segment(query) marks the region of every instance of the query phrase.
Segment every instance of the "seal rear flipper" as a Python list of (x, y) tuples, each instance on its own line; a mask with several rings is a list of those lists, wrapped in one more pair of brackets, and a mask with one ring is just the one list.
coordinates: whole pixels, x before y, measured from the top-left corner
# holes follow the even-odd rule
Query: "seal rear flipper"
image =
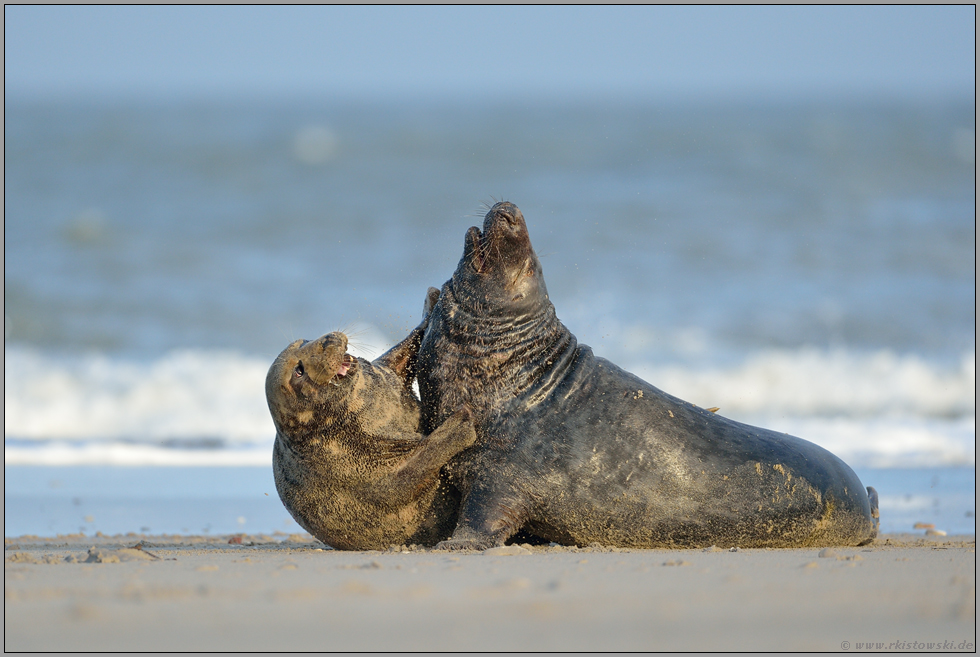
[(868, 485), (867, 490), (871, 512), (871, 520), (873, 532), (872, 538), (876, 536), (879, 530), (880, 520), (878, 492), (872, 487)]

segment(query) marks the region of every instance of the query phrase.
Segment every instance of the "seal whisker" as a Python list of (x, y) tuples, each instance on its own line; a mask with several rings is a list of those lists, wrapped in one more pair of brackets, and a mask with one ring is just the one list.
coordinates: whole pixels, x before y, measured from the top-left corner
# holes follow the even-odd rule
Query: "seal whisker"
[(376, 347), (372, 344), (364, 342), (358, 341), (349, 341), (348, 346), (348, 352), (352, 348), (358, 351), (365, 352), (372, 352), (376, 351)]
[(355, 339), (368, 334), (368, 328), (361, 328), (357, 330), (341, 330), (340, 332), (344, 333), (349, 339)]
[(492, 202), (485, 201), (481, 201), (480, 203), (482, 211), (482, 216), (492, 210), (493, 205), (499, 202), (492, 194), (490, 197)]
[(364, 332), (364, 328), (357, 331), (353, 331), (353, 329), (356, 324), (358, 320), (351, 319), (343, 324), (335, 331), (343, 333), (349, 337)]

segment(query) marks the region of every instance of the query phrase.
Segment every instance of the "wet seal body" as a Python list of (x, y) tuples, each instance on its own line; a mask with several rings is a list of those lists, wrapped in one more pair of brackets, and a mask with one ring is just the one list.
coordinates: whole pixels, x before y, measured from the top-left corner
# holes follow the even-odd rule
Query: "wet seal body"
[(423, 404), (423, 427), (439, 425), (461, 403), (473, 409), (479, 433), (477, 445), (454, 458), (447, 471), (462, 495), (459, 521), (453, 537), (439, 547), (483, 549), (502, 544), (519, 529), (562, 544), (599, 544), (636, 548), (709, 546), (776, 547), (864, 544), (876, 536), (877, 496), (864, 488), (855, 473), (832, 453), (802, 439), (736, 422), (671, 396), (591, 352), (556, 317), (520, 209), (509, 203), (498, 203), (487, 213), (482, 232), (474, 227), (467, 231), (464, 254), (451, 280), (445, 284), (420, 350), (418, 377)]
[[(347, 338), (343, 333), (330, 333), (315, 341), (295, 341), (277, 357), (266, 378), (266, 395), (277, 432), (272, 459), (277, 490), (285, 507), (302, 527), (325, 543), (339, 549), (382, 549), (394, 544), (432, 545), (452, 534), (459, 498), (440, 479), (440, 469), (453, 456), (475, 443), (476, 437), (469, 409), (461, 408), (427, 436), (419, 432), (420, 403), (411, 390), (418, 348), (425, 328), (425, 320), (403, 341), (372, 362), (346, 354)], [(430, 309), (439, 291), (432, 288), (426, 310)]]

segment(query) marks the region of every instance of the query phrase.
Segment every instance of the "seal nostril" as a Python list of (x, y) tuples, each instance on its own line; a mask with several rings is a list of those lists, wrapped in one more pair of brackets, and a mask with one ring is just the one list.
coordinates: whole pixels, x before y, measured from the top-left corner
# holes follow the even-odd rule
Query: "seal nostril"
[(508, 213), (500, 213), (500, 218), (504, 220), (506, 224), (508, 230), (517, 233), (520, 229), (520, 224), (516, 217)]
[(503, 209), (497, 209), (495, 212), (495, 216), (506, 221), (508, 225), (513, 225), (514, 221), (513, 215), (507, 211)]

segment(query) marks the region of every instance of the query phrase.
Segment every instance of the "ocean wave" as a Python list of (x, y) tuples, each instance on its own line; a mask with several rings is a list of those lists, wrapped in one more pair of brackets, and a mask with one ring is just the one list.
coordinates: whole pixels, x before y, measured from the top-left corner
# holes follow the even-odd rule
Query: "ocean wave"
[[(273, 359), (245, 355), (231, 351), (203, 350), (176, 350), (148, 363), (96, 354), (69, 357), (49, 355), (33, 349), (5, 348), (4, 435), (23, 439), (163, 441), (211, 439), (236, 444), (268, 442), (275, 434), (264, 393), (264, 379)], [(377, 354), (352, 344), (349, 349), (353, 355), (372, 358)]]
[(914, 468), (974, 465), (976, 448), (975, 417), (952, 419), (884, 417), (869, 418), (823, 417), (790, 417), (754, 416), (744, 419), (747, 423), (800, 437), (823, 447), (838, 456), (852, 467), (877, 468)]
[(5, 466), (81, 466), (98, 465), (121, 466), (224, 466), (232, 467), (253, 466), (265, 466), (271, 469), (272, 459), (272, 439), (267, 444), (229, 449), (182, 449), (149, 444), (135, 444), (108, 440), (99, 442), (37, 441), (35, 445), (15, 444), (5, 444)]
[(953, 418), (975, 415), (976, 352), (966, 353), (952, 366), (931, 362), (915, 354), (898, 354), (889, 350), (866, 353), (843, 349), (821, 350), (811, 347), (794, 350), (764, 350), (752, 354), (739, 364), (726, 367), (653, 366), (641, 364), (632, 372), (673, 395), (705, 407), (717, 406), (730, 413), (767, 415), (869, 417), (877, 416)]
[[(855, 468), (910, 468), (975, 465), (975, 422), (973, 417), (950, 421), (941, 420), (816, 418), (759, 418), (749, 418), (750, 423), (804, 438), (827, 449)], [(5, 444), (5, 464), (13, 465), (217, 466), (271, 466), (272, 435), (250, 444), (202, 446), (190, 441), (171, 440), (166, 443), (140, 443), (127, 440), (8, 440)]]
[[(66, 359), (30, 349), (7, 347), (5, 351), (5, 461), (9, 464), (228, 465), (268, 465), (275, 431), (265, 401), (264, 378), (272, 359), (226, 351), (180, 350), (146, 363), (97, 355), (81, 355)], [(884, 351), (872, 354), (802, 349), (757, 352), (735, 366), (684, 367), (626, 364), (626, 368), (673, 395), (704, 407), (718, 406), (723, 416), (795, 435), (822, 445), (856, 467), (915, 467), (975, 463), (975, 353), (965, 354), (955, 367), (931, 362), (921, 357)], [(368, 359), (377, 354), (351, 350)]]
[(36, 351), (5, 349), (5, 435), (20, 438), (78, 440), (115, 440), (122, 439), (155, 441), (168, 438), (213, 436), (236, 442), (248, 443), (265, 440), (275, 433), (264, 396), (264, 378), (271, 362), (230, 352), (208, 351), (176, 351), (149, 363), (114, 359), (99, 355), (81, 356), (69, 359), (50, 356)]

